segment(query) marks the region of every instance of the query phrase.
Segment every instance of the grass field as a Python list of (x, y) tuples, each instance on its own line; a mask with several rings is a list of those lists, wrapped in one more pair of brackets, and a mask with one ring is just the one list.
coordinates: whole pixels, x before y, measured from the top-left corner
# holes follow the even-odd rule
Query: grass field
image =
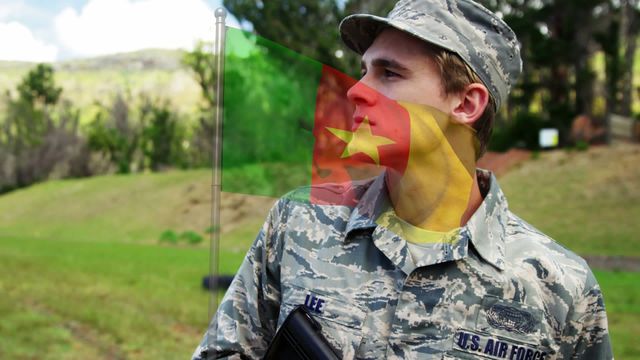
[(510, 208), (517, 214), (547, 234), (581, 255), (620, 255), (640, 257), (640, 220), (640, 149), (639, 145), (618, 145), (611, 148), (593, 148), (585, 152), (576, 152), (558, 151), (542, 153), (538, 159), (527, 162), (523, 166), (508, 173), (500, 182), (509, 202)]
[(614, 353), (616, 359), (640, 359), (640, 345), (637, 341), (637, 335), (640, 334), (640, 285), (640, 273), (612, 272), (600, 271), (596, 270), (595, 274), (601, 286), (604, 295), (607, 311)]
[(195, 345), (207, 323), (207, 294), (200, 289), (199, 278), (207, 272), (208, 253), (199, 249), (165, 247), (130, 244), (71, 242), (54, 239), (37, 239), (4, 237), (0, 254), (0, 266), (3, 276), (0, 286), (4, 295), (0, 301), (0, 358), (7, 359), (120, 359), (125, 358), (148, 359), (171, 359), (184, 358)]
[[(204, 231), (209, 221), (210, 171), (189, 171), (48, 182), (0, 197), (0, 295), (0, 359), (187, 359), (200, 339), (208, 321), (208, 294), (200, 288), (201, 277), (208, 272), (209, 255), (206, 244), (169, 246), (158, 244), (158, 236), (164, 229)], [(640, 173), (630, 165), (638, 163), (640, 153), (633, 146), (611, 149), (594, 149), (584, 153), (547, 153), (513, 171), (500, 180), (514, 210), (523, 217), (580, 253), (638, 256), (637, 241), (632, 235), (639, 232), (638, 215), (638, 188)], [(640, 359), (640, 346), (635, 338), (640, 328), (640, 274), (595, 270), (606, 300), (615, 355), (619, 359)], [(245, 199), (228, 196), (222, 199), (225, 210), (220, 269), (228, 273), (234, 272), (253, 238), (271, 200), (262, 198)]]

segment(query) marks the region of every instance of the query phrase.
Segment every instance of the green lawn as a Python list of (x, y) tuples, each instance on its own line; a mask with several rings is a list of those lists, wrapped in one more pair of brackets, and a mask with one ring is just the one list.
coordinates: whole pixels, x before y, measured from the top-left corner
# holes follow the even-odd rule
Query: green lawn
[[(172, 359), (187, 358), (199, 341), (208, 323), (208, 292), (201, 290), (201, 277), (208, 272), (209, 254), (207, 249), (114, 243), (60, 241), (56, 239), (2, 237), (0, 243), (0, 291), (3, 295), (0, 300), (0, 359), (104, 359), (119, 358), (142, 359)], [(222, 251), (220, 268), (233, 273), (243, 258), (244, 253)]]
[(640, 332), (640, 285), (640, 273), (611, 272), (599, 271), (594, 272), (601, 286), (605, 300), (613, 346), (614, 354), (617, 359), (640, 359), (640, 342), (639, 344), (636, 337)]

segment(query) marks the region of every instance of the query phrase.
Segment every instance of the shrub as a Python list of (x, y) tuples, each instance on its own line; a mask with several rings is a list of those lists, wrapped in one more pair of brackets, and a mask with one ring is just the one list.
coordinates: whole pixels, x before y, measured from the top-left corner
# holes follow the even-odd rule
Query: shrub
[(207, 234), (211, 234), (215, 232), (220, 227), (210, 226), (206, 228), (204, 232)]
[(189, 244), (191, 245), (195, 245), (200, 243), (203, 241), (203, 237), (197, 233), (191, 230), (183, 232), (180, 236), (180, 240), (184, 240), (185, 241)]
[(531, 158), (532, 160), (536, 160), (540, 159), (540, 151), (538, 150), (536, 150), (531, 153)]
[(575, 145), (575, 149), (579, 151), (584, 151), (588, 150), (589, 146), (589, 143), (583, 140), (578, 140)]
[(159, 241), (160, 243), (164, 243), (177, 244), (178, 240), (178, 237), (176, 233), (172, 230), (165, 230), (160, 236)]

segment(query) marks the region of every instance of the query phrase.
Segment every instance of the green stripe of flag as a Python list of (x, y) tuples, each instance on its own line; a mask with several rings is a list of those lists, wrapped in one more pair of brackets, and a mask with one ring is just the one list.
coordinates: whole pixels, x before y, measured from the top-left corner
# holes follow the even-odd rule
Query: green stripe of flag
[(294, 52), (271, 41), (234, 28), (227, 28), (225, 59), (223, 147), (223, 191), (270, 196), (280, 196), (293, 188), (311, 183), (311, 169), (314, 139), (312, 133), (318, 86), (322, 73), (322, 64)]

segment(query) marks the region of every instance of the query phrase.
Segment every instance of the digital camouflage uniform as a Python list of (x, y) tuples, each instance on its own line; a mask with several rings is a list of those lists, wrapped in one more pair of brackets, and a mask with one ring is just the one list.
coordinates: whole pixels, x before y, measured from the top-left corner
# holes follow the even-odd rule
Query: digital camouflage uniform
[[(274, 206), (227, 293), (201, 344), (194, 353), (194, 358), (262, 358), (279, 325), (294, 307), (302, 304), (308, 307), (322, 326), (322, 332), (343, 359), (419, 359), (463, 359), (468, 358), (524, 360), (553, 359), (612, 359), (603, 299), (599, 286), (585, 261), (549, 238), (510, 212), (506, 200), (495, 179), (488, 172), (478, 172), (478, 180), (484, 200), (466, 225), (438, 243), (408, 246), (406, 240), (374, 221), (390, 207), (383, 176), (371, 181), (351, 185), (360, 199), (357, 206), (317, 205), (307, 201), (310, 189), (300, 189), (279, 200)], [(522, 70), (517, 40), (512, 30), (491, 12), (470, 0), (401, 0), (387, 18), (368, 15), (352, 15), (341, 23), (342, 38), (349, 47), (362, 54), (385, 26), (394, 27), (459, 55), (479, 76), (490, 92), (498, 109)], [(345, 192), (350, 189), (326, 186), (326, 191)]]
[(607, 327), (607, 320), (600, 288), (585, 261), (549, 238), (510, 212), (506, 200), (495, 179), (485, 172), (479, 172), (484, 201), (456, 238), (445, 239), (442, 243), (421, 246), (421, 254), (410, 255), (406, 241), (372, 221), (390, 205), (382, 177), (355, 187), (362, 198), (356, 207), (311, 204), (303, 200), (309, 189), (298, 190), (279, 200), (274, 206), (227, 293), (208, 332), (193, 359), (207, 358), (200, 353), (209, 346), (215, 346), (219, 356), (261, 358), (277, 328), (296, 305), (306, 304), (322, 326), (322, 332), (343, 359), (489, 358), (496, 359), (612, 359)]

